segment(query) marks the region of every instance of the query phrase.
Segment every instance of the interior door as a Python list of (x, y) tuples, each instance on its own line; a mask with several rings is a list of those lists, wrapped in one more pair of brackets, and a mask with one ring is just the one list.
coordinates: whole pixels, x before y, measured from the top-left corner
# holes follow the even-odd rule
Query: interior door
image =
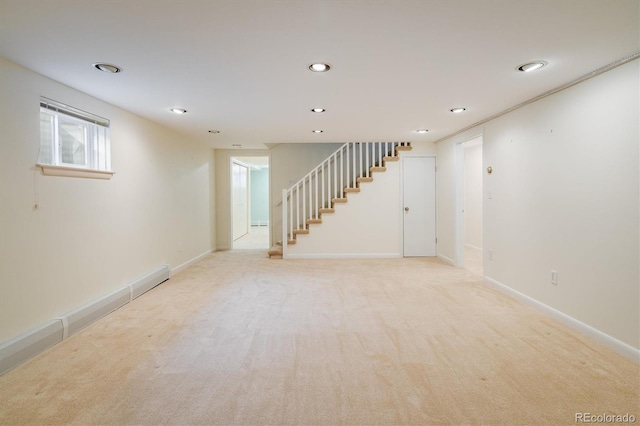
[(248, 209), (248, 168), (245, 166), (234, 162), (232, 165), (232, 186), (233, 208), (233, 241), (248, 233), (249, 214)]
[(430, 256), (436, 256), (436, 226), (435, 203), (435, 157), (403, 157), (403, 164), (403, 248), (405, 257)]

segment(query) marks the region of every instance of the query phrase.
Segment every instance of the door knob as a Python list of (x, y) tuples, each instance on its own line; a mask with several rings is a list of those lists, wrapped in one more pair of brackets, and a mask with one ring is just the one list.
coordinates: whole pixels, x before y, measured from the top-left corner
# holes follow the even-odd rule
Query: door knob
[(403, 209), (407, 212), (410, 210), (408, 209), (410, 208), (406, 207)]

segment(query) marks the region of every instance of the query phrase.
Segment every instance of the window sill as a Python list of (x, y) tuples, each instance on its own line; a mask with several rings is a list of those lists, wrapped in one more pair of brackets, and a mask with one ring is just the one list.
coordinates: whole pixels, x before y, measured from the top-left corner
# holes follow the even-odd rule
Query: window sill
[(116, 173), (112, 171), (104, 171), (70, 167), (44, 164), (37, 164), (35, 165), (41, 168), (44, 175), (86, 178), (109, 180)]

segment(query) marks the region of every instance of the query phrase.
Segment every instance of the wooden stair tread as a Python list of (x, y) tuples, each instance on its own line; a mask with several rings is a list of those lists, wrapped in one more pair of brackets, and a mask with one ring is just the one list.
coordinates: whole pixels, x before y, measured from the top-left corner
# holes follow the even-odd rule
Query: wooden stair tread
[(305, 234), (309, 234), (309, 230), (307, 229), (296, 229), (293, 231), (294, 235)]
[(319, 213), (322, 214), (336, 213), (334, 208), (321, 208), (323, 209), (319, 209)]
[(280, 256), (281, 258), (283, 253), (282, 251), (282, 247), (277, 245), (274, 246), (268, 250), (268, 253), (269, 257)]
[(399, 157), (397, 156), (387, 156), (383, 158), (384, 163), (385, 162), (395, 162), (399, 161)]
[(348, 199), (346, 198), (332, 198), (332, 203), (347, 203), (348, 201)]
[(364, 182), (372, 182), (374, 178), (372, 177), (359, 177), (355, 180), (359, 183)]
[(370, 170), (370, 172), (384, 172), (386, 171), (386, 167), (371, 167)]
[(287, 242), (288, 245), (295, 245), (297, 242), (297, 240), (295, 239), (289, 239)]
[(361, 191), (360, 188), (344, 188), (344, 192), (347, 193), (357, 193)]
[(307, 219), (306, 222), (308, 224), (318, 224), (322, 223), (322, 219), (318, 218), (317, 219), (311, 218), (312, 219)]
[(412, 149), (412, 147), (410, 146), (399, 146), (401, 145), (395, 147), (396, 151), (411, 151)]

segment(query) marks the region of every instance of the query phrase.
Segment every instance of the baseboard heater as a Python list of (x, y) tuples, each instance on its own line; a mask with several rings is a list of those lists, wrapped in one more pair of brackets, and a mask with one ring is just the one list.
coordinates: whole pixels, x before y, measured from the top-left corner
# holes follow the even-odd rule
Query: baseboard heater
[(93, 302), (83, 306), (5, 342), (0, 345), (0, 375), (1, 375), (29, 359), (59, 343), (93, 323), (145, 293), (170, 278), (170, 270), (169, 265), (163, 265), (158, 269), (111, 293)]

